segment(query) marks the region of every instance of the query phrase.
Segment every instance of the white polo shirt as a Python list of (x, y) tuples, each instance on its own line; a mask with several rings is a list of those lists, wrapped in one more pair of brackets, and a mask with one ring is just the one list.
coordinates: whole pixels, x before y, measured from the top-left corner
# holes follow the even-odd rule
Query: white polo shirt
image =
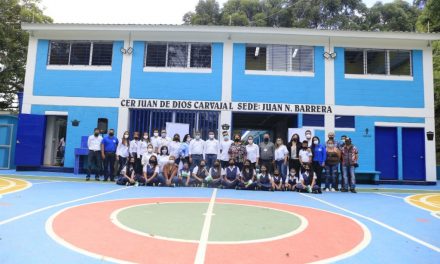
[(137, 140), (131, 140), (130, 143), (129, 147), (129, 151), (131, 154), (136, 153), (137, 153), (138, 149), (138, 146), (140, 142)]
[(93, 151), (97, 151), (101, 150), (101, 143), (103, 139), (101, 135), (98, 135), (96, 138), (94, 135), (90, 135), (88, 138), (88, 149)]
[(287, 154), (288, 156), (288, 151), (285, 145), (283, 145), (279, 146), (279, 147), (275, 149), (275, 153), (274, 157), (276, 161), (282, 160), (284, 159)]
[(255, 163), (258, 160), (259, 156), (259, 146), (253, 143), (251, 144), (246, 145), (247, 157), (251, 162), (251, 163)]
[(219, 151), (219, 144), (217, 139), (209, 139), (205, 141), (204, 149), (204, 153), (207, 154), (214, 154), (218, 155)]
[(229, 161), (230, 154), (229, 156), (228, 152), (230, 147), (233, 142), (233, 141), (229, 139), (230, 140), (224, 141), (226, 140), (221, 140), (219, 144), (219, 149), (220, 153), (218, 159), (224, 161)]
[(307, 150), (301, 149), (299, 152), (299, 156), (300, 160), (304, 163), (309, 163), (311, 161), (312, 155), (311, 150), (310, 152)]
[(204, 151), (204, 147), (205, 143), (204, 140), (200, 139), (192, 139), (189, 145), (189, 155), (200, 154), (198, 155), (203, 155)]
[(160, 148), (161, 141), (161, 137), (157, 136), (159, 137), (154, 137), (154, 136), (150, 138), (151, 144), (152, 144), (154, 149), (156, 150)]
[(129, 156), (129, 151), (128, 146), (125, 145), (120, 142), (117, 147), (116, 154), (117, 155), (121, 157), (126, 158)]
[(149, 144), (151, 143), (144, 141), (146, 140), (143, 140), (138, 142), (138, 147), (137, 154), (140, 155), (144, 155), (147, 151), (148, 144)]

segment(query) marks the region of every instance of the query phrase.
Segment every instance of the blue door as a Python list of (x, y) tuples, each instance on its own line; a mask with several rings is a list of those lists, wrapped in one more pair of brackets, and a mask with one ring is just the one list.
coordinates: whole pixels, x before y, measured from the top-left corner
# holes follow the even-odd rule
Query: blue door
[(31, 167), (40, 166), (42, 163), (44, 155), (45, 136), (46, 124), (46, 117), (43, 115), (21, 114), (18, 116), (17, 137), (16, 149), (15, 156), (15, 160), (16, 166), (22, 166)]
[(425, 153), (424, 128), (402, 128), (402, 136), (403, 168), (403, 179), (405, 180), (422, 181), (426, 180)]
[(397, 140), (397, 128), (393, 127), (375, 127), (375, 158), (376, 170), (381, 172), (380, 180), (398, 180), (398, 160), (397, 153), (398, 155)]

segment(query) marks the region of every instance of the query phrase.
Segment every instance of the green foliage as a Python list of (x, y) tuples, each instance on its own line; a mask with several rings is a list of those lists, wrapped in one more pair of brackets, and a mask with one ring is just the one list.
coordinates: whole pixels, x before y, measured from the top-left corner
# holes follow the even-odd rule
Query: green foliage
[(385, 31), (415, 31), (415, 27), (418, 16), (420, 12), (419, 11), (416, 6), (412, 5), (405, 1), (401, 0), (395, 0), (394, 2), (385, 4), (378, 2), (369, 9), (366, 16), (365, 23), (366, 29), (372, 30)]
[(12, 0), (0, 0), (0, 63), (5, 65), (5, 69), (0, 74), (0, 109), (4, 110), (11, 109), (16, 99), (16, 93), (23, 90), (25, 70), (28, 41), (28, 33), (21, 29), (21, 22), (34, 22), (45, 23), (52, 22), (52, 19), (44, 15), (42, 11), (37, 7), (38, 0), (28, 0), (24, 1)]

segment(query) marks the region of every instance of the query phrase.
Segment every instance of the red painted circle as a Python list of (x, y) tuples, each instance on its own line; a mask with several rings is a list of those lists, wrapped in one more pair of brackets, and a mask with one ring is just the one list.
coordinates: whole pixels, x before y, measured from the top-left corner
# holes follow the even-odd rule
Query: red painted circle
[[(81, 252), (95, 257), (110, 258), (117, 261), (126, 261), (140, 263), (194, 263), (198, 244), (157, 239), (128, 232), (119, 228), (111, 222), (110, 215), (115, 211), (125, 207), (151, 203), (170, 202), (209, 202), (209, 199), (199, 198), (150, 198), (148, 199), (135, 199), (108, 201), (82, 205), (66, 209), (54, 217), (52, 223), (53, 234), (58, 241)], [(293, 212), (306, 218), (309, 226), (301, 233), (288, 237), (266, 242), (239, 244), (208, 244), (206, 251), (205, 263), (229, 263), (234, 260), (243, 263), (303, 263), (323, 260), (339, 256), (348, 253), (363, 243), (366, 235), (359, 223), (347, 217), (337, 214), (312, 208), (283, 204), (255, 201), (224, 199), (216, 199), (216, 203), (228, 203), (259, 206)]]

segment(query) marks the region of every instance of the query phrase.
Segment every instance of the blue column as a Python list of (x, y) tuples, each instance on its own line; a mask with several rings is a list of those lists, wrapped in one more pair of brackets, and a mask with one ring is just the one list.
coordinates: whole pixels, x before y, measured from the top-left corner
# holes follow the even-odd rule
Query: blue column
[(297, 123), (298, 128), (302, 128), (303, 126), (303, 115), (302, 113), (298, 113), (298, 118), (297, 116), (298, 125)]
[(403, 160), (402, 141), (402, 129), (403, 128), (399, 127), (397, 129), (397, 136), (398, 154), (398, 180), (403, 180)]

